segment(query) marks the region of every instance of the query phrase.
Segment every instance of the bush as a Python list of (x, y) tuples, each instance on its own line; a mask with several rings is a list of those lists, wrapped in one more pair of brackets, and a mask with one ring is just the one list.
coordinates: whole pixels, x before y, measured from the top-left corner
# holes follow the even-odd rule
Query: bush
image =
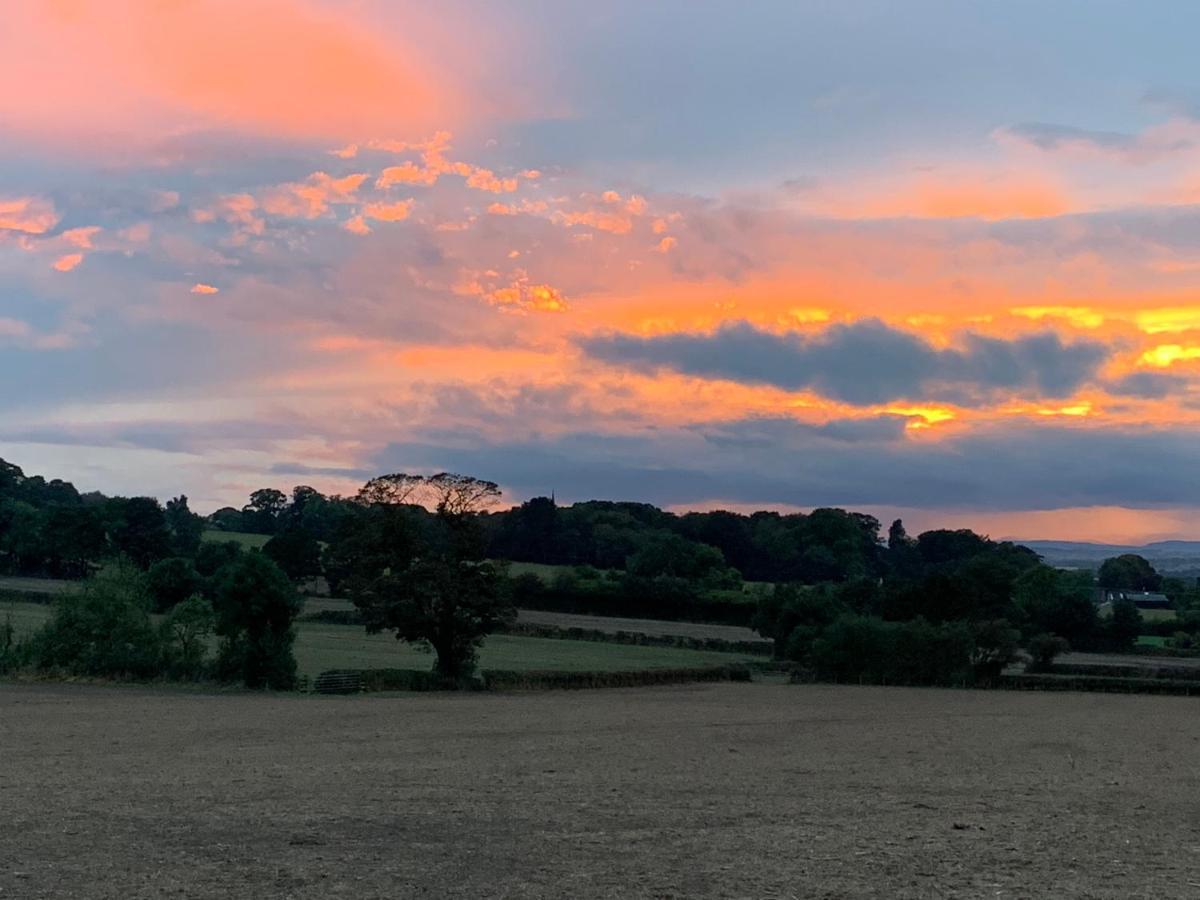
[(1057, 635), (1042, 633), (1029, 640), (1028, 649), (1031, 656), (1031, 662), (1027, 670), (1031, 672), (1046, 672), (1050, 670), (1057, 656), (1070, 650), (1070, 644), (1063, 638)]
[(26, 662), (27, 644), (16, 639), (14, 625), (9, 614), (0, 626), (0, 674), (5, 674), (18, 668)]
[(210, 601), (196, 595), (174, 606), (161, 624), (160, 630), (164, 646), (164, 667), (174, 677), (197, 679), (205, 674), (205, 654), (208, 636), (213, 633), (215, 626), (215, 616)]
[(846, 615), (829, 625), (813, 643), (811, 658), (818, 679), (842, 682), (925, 685), (961, 685), (973, 683), (974, 674), (972, 662), (976, 647), (972, 631), (966, 624), (954, 622), (936, 625), (919, 618), (904, 622), (889, 622), (878, 618)]
[(74, 675), (125, 678), (150, 678), (160, 673), (162, 661), (162, 641), (150, 618), (150, 599), (143, 575), (131, 569), (119, 568), (98, 575), (84, 584), (79, 591), (62, 595), (55, 604), (52, 618), (30, 639), (30, 660), (37, 668), (45, 670), (57, 669)]
[(1176, 631), (1170, 638), (1167, 645), (1173, 649), (1188, 650), (1196, 648), (1197, 644), (1197, 635), (1183, 631)]
[(999, 619), (976, 624), (973, 633), (975, 647), (972, 655), (975, 683), (990, 683), (1000, 676), (1003, 671), (1017, 659), (1021, 633), (1006, 620)]

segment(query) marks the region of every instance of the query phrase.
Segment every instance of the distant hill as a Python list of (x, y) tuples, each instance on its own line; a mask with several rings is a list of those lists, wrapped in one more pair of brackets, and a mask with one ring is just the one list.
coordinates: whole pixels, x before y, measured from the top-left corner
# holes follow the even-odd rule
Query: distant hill
[(1155, 542), (1143, 545), (1126, 545), (1063, 541), (1019, 540), (1015, 542), (1028, 547), (1041, 555), (1048, 564), (1061, 567), (1086, 568), (1096, 568), (1105, 559), (1127, 553), (1137, 554), (1147, 559), (1160, 573), (1176, 575), (1200, 575), (1200, 541), (1171, 540)]

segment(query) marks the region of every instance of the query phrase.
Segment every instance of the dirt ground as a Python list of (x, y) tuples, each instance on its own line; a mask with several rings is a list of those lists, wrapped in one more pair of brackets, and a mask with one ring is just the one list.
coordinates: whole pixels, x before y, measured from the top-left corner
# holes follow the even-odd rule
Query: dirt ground
[(0, 898), (325, 897), (677, 897), (1040, 897), (1167, 898), (1200, 896), (1200, 701), (1189, 698), (747, 684), (565, 693), (375, 696), (351, 698), (227, 695), (149, 689), (0, 684)]

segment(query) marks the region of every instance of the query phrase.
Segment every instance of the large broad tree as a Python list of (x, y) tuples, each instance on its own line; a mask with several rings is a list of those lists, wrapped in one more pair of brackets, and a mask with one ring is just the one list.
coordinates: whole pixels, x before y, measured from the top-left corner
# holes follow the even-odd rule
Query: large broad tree
[(1119, 556), (1107, 559), (1101, 565), (1097, 578), (1100, 587), (1110, 590), (1155, 591), (1160, 590), (1162, 578), (1145, 558), (1135, 554), (1124, 554)]
[[(495, 483), (463, 475), (444, 473), (432, 476), (396, 474), (373, 479), (360, 490), (357, 501), (365, 507), (360, 528), (367, 531), (348, 538), (357, 547), (350, 562), (356, 570), (347, 583), (352, 599), (362, 612), (368, 632), (393, 631), (399, 640), (428, 644), (436, 655), (434, 671), (449, 681), (458, 682), (474, 673), (478, 649), (485, 636), (512, 619), (515, 613), (498, 567), (483, 558), (486, 542), (478, 514), (501, 495)], [(423, 521), (419, 509), (433, 510), (432, 522)]]

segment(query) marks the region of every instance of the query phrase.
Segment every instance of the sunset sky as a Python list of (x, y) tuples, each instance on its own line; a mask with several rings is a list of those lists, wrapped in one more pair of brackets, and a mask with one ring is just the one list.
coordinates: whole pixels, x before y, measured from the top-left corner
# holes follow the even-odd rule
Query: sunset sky
[(461, 471), (497, 481), (512, 502), (553, 491), (559, 499), (638, 499), (674, 509), (853, 507), (922, 527), (973, 527), (996, 536), (1131, 541), (1200, 536), (1200, 72), (1195, 61), (1200, 5), (1192, 2), (940, 2), (643, 0), (398, 3), (379, 0), (35, 0), (0, 8), (0, 456), (27, 469), (108, 493), (188, 495), (195, 510), (242, 504), (251, 489), (305, 484), (346, 493), (379, 472)]

